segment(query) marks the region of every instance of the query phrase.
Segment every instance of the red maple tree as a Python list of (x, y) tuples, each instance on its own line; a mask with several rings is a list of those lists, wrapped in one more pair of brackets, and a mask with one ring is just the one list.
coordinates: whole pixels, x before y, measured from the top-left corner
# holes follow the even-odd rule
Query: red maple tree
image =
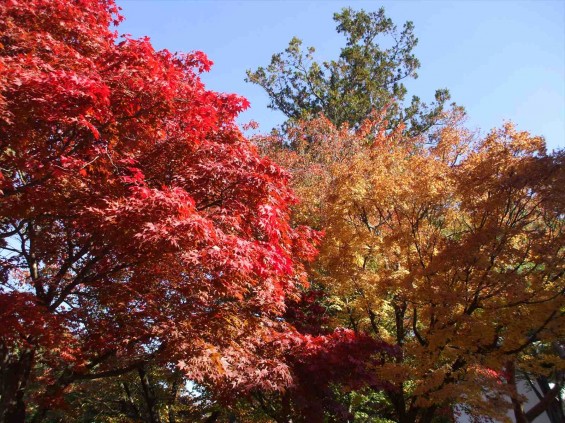
[(24, 421), (27, 401), (32, 398), (36, 420), (40, 420), (74, 382), (124, 374), (150, 360), (177, 363), (191, 379), (212, 381), (229, 378), (232, 384), (271, 388), (290, 383), (287, 365), (261, 354), (264, 344), (274, 340), (273, 332), (284, 330), (282, 315), (286, 298), (304, 280), (302, 262), (314, 256), (316, 234), (306, 227), (293, 228), (289, 222), (289, 205), (295, 201), (287, 185), (288, 175), (258, 152), (241, 134), (233, 118), (248, 105), (244, 98), (206, 90), (198, 75), (212, 66), (204, 53), (178, 54), (154, 50), (149, 39), (119, 38), (111, 28), (122, 20), (113, 0), (28, 0), (0, 2), (0, 246), (2, 250), (0, 281), (0, 421)]

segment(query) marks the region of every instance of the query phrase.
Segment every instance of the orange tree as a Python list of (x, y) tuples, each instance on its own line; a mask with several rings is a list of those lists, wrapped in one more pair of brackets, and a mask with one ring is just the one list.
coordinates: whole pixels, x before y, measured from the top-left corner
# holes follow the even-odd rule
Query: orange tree
[[(543, 411), (543, 405), (523, 413), (512, 373), (514, 365), (534, 373), (559, 374), (563, 365), (551, 354), (533, 353), (563, 338), (564, 276), (564, 152), (546, 154), (543, 139), (516, 130), (509, 124), (478, 141), (461, 126), (462, 113), (456, 110), (445, 117), (445, 126), (420, 138), (408, 138), (402, 128), (390, 132), (378, 118), (367, 121), (356, 130), (335, 127), (324, 117), (301, 123), (288, 132), (292, 149), (272, 139), (261, 140), (265, 149), (293, 172), (295, 189), (304, 202), (295, 210), (294, 219), (326, 231), (319, 258), (310, 278), (325, 287), (344, 320), (356, 331), (372, 331), (375, 336), (400, 346), (402, 353), (374, 371), (396, 386), (386, 393), (387, 400), (372, 411), (399, 422), (429, 421), (455, 402), (479, 415), (502, 418), (509, 406), (504, 398), (513, 398), (517, 415), (531, 419)], [(561, 386), (559, 382), (545, 397), (546, 403), (555, 397)]]

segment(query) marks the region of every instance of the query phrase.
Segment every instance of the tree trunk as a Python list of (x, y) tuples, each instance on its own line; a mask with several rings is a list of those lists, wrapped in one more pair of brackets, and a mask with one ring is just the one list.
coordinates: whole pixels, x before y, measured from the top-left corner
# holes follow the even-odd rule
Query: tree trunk
[(291, 398), (289, 393), (288, 391), (284, 393), (283, 393), (282, 397), (281, 412), (283, 420), (283, 421), (288, 422), (292, 422), (291, 413), (292, 413), (291, 406)]
[(126, 382), (122, 382), (121, 385), (124, 390), (124, 411), (127, 416), (139, 420), (140, 418), (140, 414), (131, 394), (128, 384)]
[(517, 423), (528, 423), (528, 419), (526, 417), (524, 412), (522, 403), (519, 399), (519, 395), (517, 390), (516, 381), (516, 375), (515, 364), (513, 361), (509, 361), (506, 366), (506, 370), (508, 374), (508, 384), (510, 388), (511, 392), (511, 399), (513, 406), (514, 416)]
[(168, 415), (169, 423), (176, 423), (176, 419), (174, 407), (176, 405), (179, 395), (179, 385), (181, 381), (179, 378), (175, 378), (172, 384), (171, 391), (171, 397), (168, 406)]
[(27, 349), (23, 351), (19, 357), (9, 353), (3, 347), (2, 362), (0, 365), (0, 422), (4, 423), (24, 423), (26, 415), (26, 406), (24, 400), (25, 389), (32, 369), (35, 352), (33, 349)]
[(549, 385), (549, 380), (545, 377), (537, 377), (537, 382), (543, 394), (543, 396), (538, 403), (525, 413), (526, 418), (530, 421), (532, 421), (544, 412), (546, 412), (549, 418), (552, 423), (560, 423), (565, 421), (565, 416), (560, 401), (559, 394), (561, 390), (561, 386), (557, 383), (552, 389)]
[(159, 414), (156, 408), (156, 398), (153, 389), (151, 385), (147, 374), (144, 367), (142, 366), (138, 368), (138, 372), (140, 379), (142, 387), (143, 395), (147, 406), (149, 418), (149, 423), (161, 423)]
[(431, 407), (424, 409), (421, 410), (421, 417), (419, 421), (422, 423), (431, 423), (435, 416), (437, 410), (437, 406), (431, 406)]

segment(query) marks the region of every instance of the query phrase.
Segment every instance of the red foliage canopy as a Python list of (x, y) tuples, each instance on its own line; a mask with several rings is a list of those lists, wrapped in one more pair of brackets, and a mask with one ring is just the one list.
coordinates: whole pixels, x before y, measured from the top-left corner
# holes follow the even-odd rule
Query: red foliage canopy
[[(3, 385), (1, 413), (16, 413), (30, 373), (41, 379), (51, 397), (77, 379), (90, 379), (124, 372), (150, 357), (180, 363), (191, 378), (212, 380), (248, 372), (249, 366), (274, 365), (258, 356), (258, 344), (274, 327), (270, 322), (284, 311), (284, 299), (304, 277), (301, 262), (315, 255), (312, 230), (290, 227), (288, 216), (293, 197), (287, 186), (288, 174), (259, 154), (234, 123), (235, 116), (248, 105), (244, 98), (207, 91), (198, 76), (212, 65), (203, 53), (179, 54), (154, 50), (149, 39), (118, 38), (109, 28), (122, 20), (112, 0), (8, 0), (0, 3), (0, 231), (1, 242), (0, 331), (3, 376), (11, 375)], [(256, 372), (250, 383), (276, 385), (288, 377), (282, 365), (280, 373)], [(33, 373), (34, 363), (46, 363), (44, 374)]]

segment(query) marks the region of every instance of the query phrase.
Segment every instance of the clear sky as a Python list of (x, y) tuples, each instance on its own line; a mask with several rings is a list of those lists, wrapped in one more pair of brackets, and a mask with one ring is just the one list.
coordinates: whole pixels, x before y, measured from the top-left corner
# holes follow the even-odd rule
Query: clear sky
[(224, 0), (176, 1), (154, 0), (117, 0), (125, 19), (118, 31), (136, 36), (148, 35), (156, 48), (183, 52), (198, 50), (205, 52), (215, 64), (210, 73), (202, 77), (209, 89), (242, 94), (251, 102), (251, 109), (242, 115), (240, 122), (259, 121), (262, 131), (268, 131), (283, 120), (282, 114), (267, 109), (268, 99), (262, 88), (244, 82), (245, 70), (267, 65), (272, 54), (284, 50), (293, 36), (301, 38), (306, 46), (315, 46), (319, 61), (336, 58), (345, 39), (336, 33), (333, 13), (348, 5), (355, 9), (376, 10), (381, 6), (399, 27), (407, 20), (413, 21), (419, 42), (415, 52), (422, 65), (418, 79), (407, 83), (409, 96), (416, 94), (424, 101), (432, 101), (436, 88), (449, 88), (453, 100), (467, 109), (471, 128), (480, 128), (483, 133), (511, 119), (522, 129), (545, 136), (549, 149), (565, 147), (565, 0), (508, 1), (504, 0), (478, 1), (326, 1), (260, 0), (248, 1)]

